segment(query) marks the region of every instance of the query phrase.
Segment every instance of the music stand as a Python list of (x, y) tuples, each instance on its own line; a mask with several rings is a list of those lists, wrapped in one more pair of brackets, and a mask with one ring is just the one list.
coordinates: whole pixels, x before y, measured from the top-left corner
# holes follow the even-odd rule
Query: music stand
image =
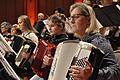
[(114, 4), (112, 5), (99, 8), (101, 7), (95, 7), (94, 9), (96, 16), (98, 20), (104, 27), (113, 26), (120, 26), (120, 5), (116, 4), (117, 5)]
[(13, 49), (12, 51), (12, 49), (7, 43), (4, 39), (2, 35), (0, 33), (0, 63), (1, 63), (8, 74), (10, 76), (16, 80), (20, 80), (20, 79), (12, 68), (8, 62), (5, 58), (4, 55), (5, 57), (6, 53), (13, 52), (15, 53)]
[[(16, 56), (17, 54), (12, 48), (6, 41), (2, 35), (0, 33), (0, 49), (3, 50), (5, 52), (13, 52)], [(7, 54), (5, 53), (1, 54), (5, 56)], [(2, 48), (3, 49), (1, 49), (1, 48)]]
[(0, 53), (0, 61), (4, 67), (4, 68), (8, 74), (10, 76), (16, 80), (20, 80), (20, 79), (13, 69), (12, 68), (8, 62), (4, 57), (2, 54), (1, 50)]

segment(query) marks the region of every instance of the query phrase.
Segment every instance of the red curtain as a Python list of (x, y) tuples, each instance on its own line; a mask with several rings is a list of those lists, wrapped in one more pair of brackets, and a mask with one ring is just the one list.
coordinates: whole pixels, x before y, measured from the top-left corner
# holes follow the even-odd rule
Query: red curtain
[(77, 2), (83, 2), (83, 0), (74, 0), (75, 4)]
[(37, 0), (24, 0), (24, 11), (26, 15), (28, 15), (32, 24), (33, 25), (37, 17)]

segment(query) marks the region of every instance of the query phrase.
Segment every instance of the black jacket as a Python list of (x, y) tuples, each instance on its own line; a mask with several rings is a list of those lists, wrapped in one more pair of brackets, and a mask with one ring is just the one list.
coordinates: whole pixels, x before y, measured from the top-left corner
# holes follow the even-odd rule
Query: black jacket
[(56, 36), (51, 36), (53, 37), (49, 39), (49, 42), (54, 43), (56, 45), (57, 45), (61, 42), (66, 41), (64, 40), (69, 40), (69, 38), (67, 34), (61, 34)]

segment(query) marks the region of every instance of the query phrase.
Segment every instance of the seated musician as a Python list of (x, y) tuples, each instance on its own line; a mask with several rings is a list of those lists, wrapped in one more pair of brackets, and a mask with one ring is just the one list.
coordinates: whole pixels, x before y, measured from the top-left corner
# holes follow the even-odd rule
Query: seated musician
[[(53, 15), (48, 18), (48, 21), (47, 26), (48, 24), (47, 28), (49, 32), (51, 37), (48, 39), (49, 44), (50, 43), (54, 43), (53, 44), (57, 45), (61, 42), (69, 39), (67, 33), (66, 35), (65, 28), (64, 30), (65, 25), (64, 21), (61, 19), (60, 15), (57, 15), (55, 14)], [(45, 68), (40, 68), (41, 70), (40, 69), (39, 74), (37, 74), (37, 71), (36, 74), (38, 75), (33, 76), (30, 80), (47, 80), (48, 76), (51, 66), (53, 58), (53, 55), (45, 55), (43, 59), (43, 64), (48, 67), (45, 67), (49, 69), (43, 70)]]
[[(18, 17), (18, 24), (22, 32), (21, 36), (22, 34), (22, 38), (23, 37), (27, 39), (32, 41), (32, 42), (36, 44), (37, 47), (38, 42), (38, 38), (35, 33), (37, 32), (32, 26), (30, 22), (30, 21), (29, 17), (25, 15), (20, 15), (22, 16)], [(32, 70), (29, 64), (28, 66), (25, 66), (29, 69), (26, 69), (26, 72), (31, 74), (32, 72)], [(27, 52), (23, 52), (22, 55), (23, 58), (28, 58), (29, 56), (25, 53)], [(33, 56), (30, 58), (29, 63), (31, 63), (32, 58), (33, 58), (35, 50), (34, 52), (33, 50)]]
[(11, 35), (21, 35), (22, 33), (20, 29), (18, 24), (13, 24), (11, 30)]
[[(100, 33), (99, 35), (99, 25), (97, 24), (95, 14), (93, 10), (90, 6), (86, 5), (83, 3), (78, 3), (71, 5), (70, 10), (70, 25), (71, 23), (73, 33), (83, 41), (91, 43), (102, 50), (105, 54), (104, 58), (102, 59), (103, 61), (101, 64), (101, 66), (99, 66), (99, 70), (97, 74), (94, 74), (94, 70), (95, 71), (93, 67), (95, 65), (92, 65), (89, 61), (85, 60), (86, 65), (87, 66), (83, 68), (80, 66), (72, 65), (70, 69), (71, 73), (69, 75), (71, 76), (72, 80), (120, 80), (120, 68), (116, 62), (115, 60), (115, 56), (113, 52), (113, 50), (108, 40), (107, 40), (102, 36), (101, 35)], [(94, 64), (97, 59), (94, 59), (93, 62)]]
[(3, 36), (4, 37), (8, 36), (9, 34), (10, 36), (10, 30), (12, 26), (11, 25), (9, 22), (2, 22), (0, 25), (0, 29), (1, 33)]
[[(18, 18), (18, 23), (22, 32), (22, 36), (27, 40), (29, 40), (35, 44), (37, 45), (38, 43), (38, 39), (34, 32), (34, 31), (31, 25), (30, 20), (28, 17), (29, 16), (23, 15)], [(30, 65), (30, 62), (26, 62), (26, 63), (23, 68), (20, 68), (14, 64), (16, 63), (14, 62), (13, 61), (15, 61), (15, 57), (14, 56), (12, 56), (8, 62), (10, 63), (12, 67), (15, 71), (21, 78), (22, 75), (24, 79), (25, 76), (28, 76), (32, 75), (33, 72)], [(6, 22), (2, 23), (1, 26), (3, 27), (5, 27), (3, 26), (8, 27), (8, 23), (7, 25)], [(6, 28), (5, 28), (1, 30), (3, 31), (2, 32), (6, 30)], [(19, 45), (16, 45), (18, 46), (15, 46), (17, 49)], [(2, 72), (2, 69), (0, 73), (4, 75)], [(27, 55), (24, 51), (23, 53)], [(10, 60), (13, 59), (13, 57), (14, 57), (14, 59), (14, 60)], [(33, 47), (31, 45), (31, 48), (33, 48)], [(31, 53), (33, 50), (35, 49), (32, 49)], [(23, 58), (27, 58), (25, 57), (23, 56)], [(19, 41), (15, 41), (18, 42), (19, 44)], [(11, 61), (13, 62), (11, 64)], [(8, 33), (7, 31), (6, 33)], [(34, 46), (35, 48), (35, 45)]]
[[(10, 42), (13, 40), (10, 40), (11, 35), (10, 34), (10, 30), (12, 26), (9, 22), (2, 22), (1, 24), (0, 31), (1, 29), (1, 33), (7, 42)], [(11, 43), (7, 43), (9, 44)]]
[(18, 23), (22, 32), (22, 36), (26, 38), (31, 39), (37, 46), (38, 42), (38, 37), (34, 34), (37, 32), (32, 26), (30, 22), (30, 21), (29, 17), (25, 15), (21, 15), (18, 19)]

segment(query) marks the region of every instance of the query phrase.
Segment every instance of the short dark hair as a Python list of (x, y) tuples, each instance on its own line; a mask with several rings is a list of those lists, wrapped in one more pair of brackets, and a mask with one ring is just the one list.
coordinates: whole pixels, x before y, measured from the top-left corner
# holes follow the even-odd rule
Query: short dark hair
[(48, 21), (51, 21), (58, 26), (63, 28), (64, 30), (65, 26), (65, 22), (61, 16), (55, 14), (51, 15), (48, 19)]
[(54, 12), (57, 11), (60, 13), (64, 13), (64, 9), (61, 7), (59, 8), (54, 9)]

